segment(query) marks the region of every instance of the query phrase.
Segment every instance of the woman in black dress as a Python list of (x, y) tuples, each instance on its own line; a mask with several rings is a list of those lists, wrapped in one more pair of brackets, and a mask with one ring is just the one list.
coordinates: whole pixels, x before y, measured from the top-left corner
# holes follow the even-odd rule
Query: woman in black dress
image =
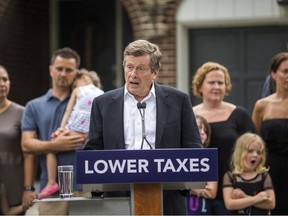
[(194, 107), (193, 108), (195, 115), (201, 115), (207, 120), (211, 127), (211, 139), (209, 148), (218, 148), (218, 189), (216, 198), (212, 202), (212, 214), (223, 215), (232, 214), (225, 207), (222, 192), (223, 175), (229, 170), (229, 162), (233, 146), (237, 138), (244, 133), (249, 131), (252, 132), (256, 132), (255, 127), (247, 111), (241, 107), (224, 101), (225, 96), (228, 95), (232, 87), (228, 70), (224, 66), (214, 62), (207, 62), (200, 67), (196, 72), (192, 82), (192, 89), (195, 96), (202, 98), (202, 103)]
[(272, 210), (272, 214), (281, 215), (288, 215), (287, 201), (288, 199), (288, 146), (288, 52), (283, 52), (275, 55), (271, 60), (270, 73), (276, 84), (276, 92), (273, 94), (257, 101), (254, 108), (252, 117), (256, 127), (261, 134), (262, 137), (266, 143), (268, 153), (267, 156), (267, 166), (270, 167), (270, 174), (273, 182), (276, 198), (276, 207)]

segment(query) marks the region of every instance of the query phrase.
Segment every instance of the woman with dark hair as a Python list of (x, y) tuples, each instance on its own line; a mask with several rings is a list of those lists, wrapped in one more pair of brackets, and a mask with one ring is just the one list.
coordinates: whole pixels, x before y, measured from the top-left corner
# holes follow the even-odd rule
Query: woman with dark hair
[(260, 98), (263, 98), (269, 96), (271, 94), (275, 93), (276, 89), (275, 82), (273, 78), (272, 79), (270, 72), (266, 77), (265, 81), (263, 85), (261, 93)]
[[(10, 89), (11, 82), (10, 81), (8, 72), (5, 67), (0, 65), (0, 134), (0, 164), (1, 202), (1, 206), (0, 210), (5, 214), (25, 214), (25, 209), (21, 207), (22, 202), (24, 167), (24, 163), (23, 154), (21, 148), (21, 131), (20, 129), (22, 113), (23, 113), (24, 107), (8, 99), (8, 96)], [(18, 206), (14, 212), (15, 208), (11, 212), (9, 209), (13, 206)]]
[(266, 143), (267, 149), (267, 166), (270, 167), (270, 173), (274, 186), (276, 198), (276, 207), (272, 210), (272, 214), (282, 215), (281, 214), (287, 215), (288, 213), (287, 205), (288, 195), (288, 187), (287, 183), (288, 179), (288, 161), (288, 88), (288, 52), (282, 52), (275, 55), (271, 60), (270, 73), (276, 84), (276, 92), (268, 96), (257, 101), (254, 107), (252, 118), (257, 129)]

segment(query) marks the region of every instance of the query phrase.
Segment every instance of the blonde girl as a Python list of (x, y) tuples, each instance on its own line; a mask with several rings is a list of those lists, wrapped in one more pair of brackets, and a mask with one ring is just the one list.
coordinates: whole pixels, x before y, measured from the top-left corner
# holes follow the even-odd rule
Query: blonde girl
[(242, 215), (266, 215), (270, 214), (270, 210), (275, 207), (275, 196), (272, 181), (267, 169), (265, 166), (266, 159), (265, 144), (261, 137), (256, 134), (248, 132), (239, 137), (236, 142), (232, 156), (231, 163), (231, 171), (225, 173), (223, 180), (223, 196), (225, 205), (227, 209), (234, 211), (234, 213)]

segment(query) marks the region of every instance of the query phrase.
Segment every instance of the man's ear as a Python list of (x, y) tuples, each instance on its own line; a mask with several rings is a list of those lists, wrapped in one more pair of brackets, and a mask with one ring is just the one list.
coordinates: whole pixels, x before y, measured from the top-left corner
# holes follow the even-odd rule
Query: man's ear
[(152, 73), (156, 74), (157, 76), (159, 72), (159, 69), (155, 69)]
[(159, 72), (159, 70), (155, 70), (151, 73), (153, 74), (153, 79), (154, 81), (157, 77)]
[(53, 66), (51, 65), (49, 65), (49, 72), (51, 78), (52, 76)]

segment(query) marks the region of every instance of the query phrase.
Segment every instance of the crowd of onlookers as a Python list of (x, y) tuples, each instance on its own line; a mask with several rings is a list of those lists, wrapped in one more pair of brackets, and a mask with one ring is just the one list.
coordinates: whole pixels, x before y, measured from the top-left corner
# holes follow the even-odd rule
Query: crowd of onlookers
[[(214, 215), (240, 214), (247, 215), (253, 214), (262, 215), (288, 215), (286, 205), (288, 198), (288, 135), (288, 52), (278, 53), (272, 58), (268, 74), (260, 98), (256, 103), (251, 117), (245, 108), (225, 101), (225, 97), (233, 89), (228, 69), (217, 62), (206, 62), (194, 73), (192, 84), (192, 94), (202, 99), (201, 103), (192, 107), (188, 95), (174, 88), (158, 85), (156, 81), (160, 68), (162, 55), (157, 45), (144, 40), (135, 40), (124, 49), (123, 63), (125, 82), (123, 87), (104, 93), (97, 72), (80, 69), (80, 57), (77, 52), (69, 48), (63, 48), (55, 51), (52, 56), (49, 71), (52, 82), (51, 88), (43, 95), (28, 102), (24, 107), (8, 99), (10, 87), (9, 71), (3, 66), (0, 67), (0, 197), (2, 214), (24, 214), (27, 209), (33, 205), (33, 200), (55, 196), (59, 189), (56, 172), (57, 165), (75, 164), (75, 150), (80, 149), (88, 150), (95, 149), (139, 149), (144, 140), (137, 139), (142, 136), (138, 117), (137, 102), (147, 103), (146, 114), (146, 141), (149, 140), (149, 146), (144, 144), (144, 148), (202, 148), (218, 148), (218, 182), (207, 182), (206, 187), (202, 189), (194, 189), (184, 195), (177, 192), (163, 191), (163, 214)], [(61, 215), (69, 214), (66, 202), (44, 202), (39, 205), (39, 214), (50, 214)], [(40, 191), (35, 191), (34, 184), (37, 168), (40, 167)], [(82, 185), (74, 185), (75, 196), (83, 196)]]

